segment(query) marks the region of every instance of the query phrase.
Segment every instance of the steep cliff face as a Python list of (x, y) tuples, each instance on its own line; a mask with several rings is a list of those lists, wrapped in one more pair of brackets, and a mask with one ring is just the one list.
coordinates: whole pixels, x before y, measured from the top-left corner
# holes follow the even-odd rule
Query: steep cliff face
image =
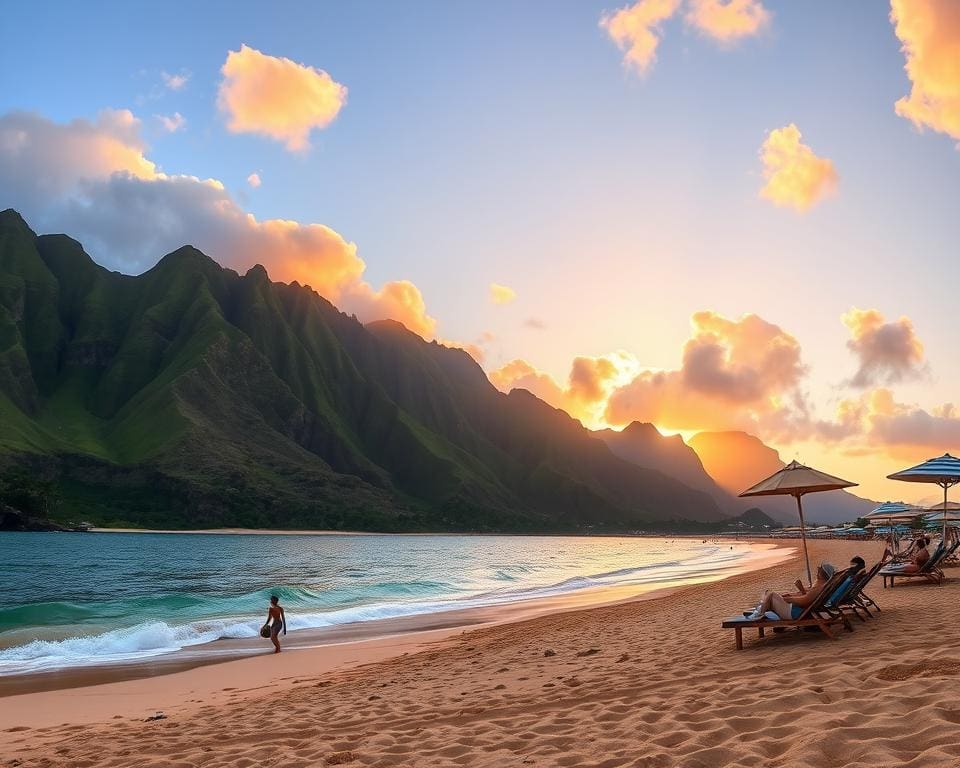
[(749, 505), (742, 503), (726, 490), (707, 472), (696, 451), (684, 442), (680, 435), (665, 437), (650, 423), (633, 422), (619, 432), (608, 429), (595, 432), (594, 435), (604, 441), (615, 455), (636, 465), (659, 471), (680, 481), (689, 487), (706, 493), (714, 499), (720, 508), (731, 515), (736, 515), (745, 510)]
[[(745, 432), (731, 431), (727, 432), (703, 432), (693, 436), (689, 444), (697, 452), (706, 470), (720, 486), (732, 494), (737, 494), (785, 466), (776, 450), (766, 445), (758, 438)], [(810, 523), (832, 524), (856, 519), (873, 509), (877, 502), (859, 497), (847, 491), (805, 495), (803, 502), (805, 518)], [(798, 521), (796, 502), (790, 497), (763, 497), (750, 499), (751, 504), (759, 507), (778, 521), (788, 525), (795, 525)]]
[(55, 484), (60, 512), (75, 518), (155, 526), (200, 527), (219, 525), (352, 528), (376, 530), (624, 530), (672, 520), (718, 520), (724, 515), (715, 498), (657, 470), (622, 460), (573, 420), (525, 392), (499, 393), (467, 353), (424, 341), (395, 322), (361, 325), (305, 286), (272, 283), (261, 266), (239, 276), (188, 245), (166, 256), (151, 270), (134, 278), (97, 267), (78, 243), (63, 235), (36, 236), (14, 211), (0, 212), (0, 465), (26, 467)]

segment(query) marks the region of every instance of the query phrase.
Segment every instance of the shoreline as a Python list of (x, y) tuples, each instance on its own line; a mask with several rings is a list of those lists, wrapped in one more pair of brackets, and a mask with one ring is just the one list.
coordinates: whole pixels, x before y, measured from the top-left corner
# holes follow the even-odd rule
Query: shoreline
[[(687, 532), (638, 532), (608, 533), (574, 532), (566, 533), (544, 532), (466, 532), (444, 531), (426, 532), (422, 531), (410, 532), (332, 530), (322, 529), (264, 529), (242, 528), (174, 529), (112, 528), (93, 527), (82, 531), (67, 531), (81, 533), (166, 534), (206, 535), (254, 535), (337, 536), (394, 536), (417, 537), (447, 536), (454, 537), (562, 537), (585, 538), (671, 538), (744, 541), (770, 540), (778, 538), (775, 534), (741, 533), (739, 538), (734, 538), (735, 534), (723, 532), (695, 533)], [(57, 533), (57, 531), (40, 531), (44, 533)]]
[[(909, 584), (882, 591), (878, 582), (868, 590), (884, 611), (831, 641), (818, 633), (793, 631), (760, 639), (748, 632), (744, 650), (736, 651), (731, 631), (721, 629), (720, 621), (750, 604), (764, 588), (787, 588), (803, 569), (796, 549), (786, 562), (642, 599), (548, 613), (525, 619), (244, 659), (155, 678), (0, 699), (0, 754), (21, 768), (63, 765), (163, 766), (173, 764), (214, 766), (255, 765), (282, 760), (296, 765), (447, 766), (458, 764), (494, 768), (509, 765), (647, 765), (662, 768), (714, 768), (753, 765), (859, 768), (865, 765), (950, 766), (960, 764), (960, 708), (954, 697), (960, 664), (947, 629), (960, 619), (956, 574), (942, 587)], [(855, 553), (874, 563), (881, 556), (878, 542), (811, 541), (811, 559), (843, 564)]]
[[(404, 616), (291, 631), (282, 641), (285, 652), (292, 653), (407, 637), (414, 639), (421, 634), (519, 622), (547, 614), (586, 609), (632, 601), (655, 599), (692, 586), (720, 581), (734, 576), (767, 568), (796, 556), (795, 547), (767, 541), (750, 541), (750, 558), (722, 572), (706, 574), (701, 579), (591, 587), (571, 592), (503, 603), (421, 613)], [(160, 677), (203, 667), (230, 663), (264, 655), (271, 648), (261, 637), (237, 639), (224, 638), (137, 660), (65, 667), (59, 669), (0, 675), (0, 704), (9, 697)]]

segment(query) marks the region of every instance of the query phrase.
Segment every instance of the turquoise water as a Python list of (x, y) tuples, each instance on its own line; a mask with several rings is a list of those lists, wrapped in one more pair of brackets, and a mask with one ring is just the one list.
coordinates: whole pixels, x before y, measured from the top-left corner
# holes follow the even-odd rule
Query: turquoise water
[(317, 628), (480, 606), (497, 605), (606, 586), (636, 585), (639, 591), (667, 583), (700, 581), (719, 577), (762, 556), (756, 549), (734, 542), (630, 538), (474, 536), (144, 534), (105, 533), (53, 534), (0, 533), (0, 675), (148, 658), (224, 638), (255, 637), (265, 615), (270, 594), (278, 594), (287, 612), (289, 630)]

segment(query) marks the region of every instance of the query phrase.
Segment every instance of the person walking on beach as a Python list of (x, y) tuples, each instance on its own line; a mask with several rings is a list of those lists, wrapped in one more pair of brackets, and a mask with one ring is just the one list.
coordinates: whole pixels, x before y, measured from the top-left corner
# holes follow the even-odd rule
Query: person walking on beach
[(267, 620), (265, 627), (269, 628), (270, 632), (269, 636), (275, 648), (274, 653), (281, 653), (281, 648), (279, 640), (279, 635), (282, 627), (283, 634), (286, 635), (286, 626), (284, 609), (279, 604), (279, 596), (273, 595), (270, 599), (270, 605), (268, 612)]

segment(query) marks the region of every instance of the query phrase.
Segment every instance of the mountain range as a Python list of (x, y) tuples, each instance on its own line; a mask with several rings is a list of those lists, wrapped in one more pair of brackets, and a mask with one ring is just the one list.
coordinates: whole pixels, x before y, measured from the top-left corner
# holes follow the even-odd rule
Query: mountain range
[(361, 325), (304, 285), (273, 283), (259, 265), (240, 276), (188, 245), (164, 257), (151, 270), (133, 278), (99, 267), (77, 242), (63, 235), (35, 235), (14, 210), (0, 213), (0, 466), (45, 479), (57, 492), (52, 514), (104, 524), (195, 528), (217, 526), (399, 530), (542, 531), (629, 530), (654, 524), (719, 521), (725, 516), (712, 497), (662, 473), (623, 461), (573, 419), (522, 390), (501, 394), (467, 353), (425, 341), (393, 321)]
[(709, 475), (695, 452), (679, 438), (663, 438), (652, 425), (633, 424), (622, 432), (593, 432), (523, 389), (501, 394), (467, 353), (424, 340), (392, 320), (364, 324), (340, 311), (308, 286), (272, 282), (261, 265), (241, 276), (188, 245), (167, 255), (141, 276), (128, 276), (99, 267), (76, 241), (64, 235), (36, 235), (14, 210), (0, 212), (0, 480), (29, 477), (50, 492), (49, 517), (115, 525), (186, 528), (231, 526), (409, 531), (619, 531), (719, 524), (747, 508)]

